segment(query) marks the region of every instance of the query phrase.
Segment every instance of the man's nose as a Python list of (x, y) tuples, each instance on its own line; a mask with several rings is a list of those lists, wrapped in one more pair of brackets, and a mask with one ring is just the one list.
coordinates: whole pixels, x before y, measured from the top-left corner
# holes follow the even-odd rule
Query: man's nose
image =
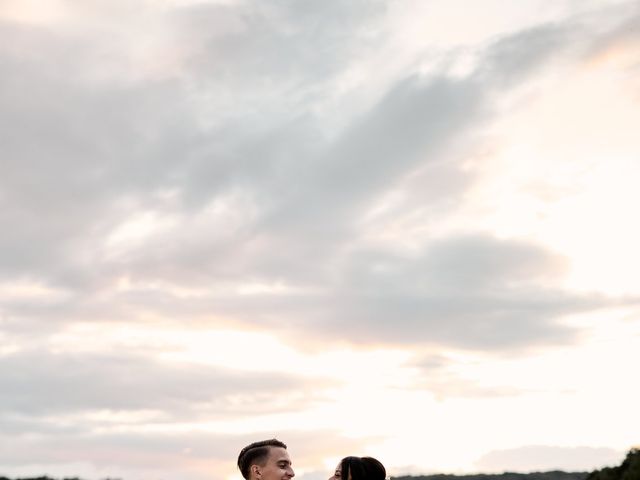
[(295, 473), (293, 469), (291, 468), (289, 468), (289, 475), (291, 478), (295, 476)]

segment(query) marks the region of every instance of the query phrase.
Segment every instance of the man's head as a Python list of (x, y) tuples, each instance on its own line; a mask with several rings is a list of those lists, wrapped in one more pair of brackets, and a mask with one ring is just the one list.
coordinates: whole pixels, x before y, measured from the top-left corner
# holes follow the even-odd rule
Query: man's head
[(295, 474), (285, 444), (277, 439), (270, 439), (253, 443), (243, 448), (239, 454), (237, 464), (243, 476), (247, 480), (290, 480)]

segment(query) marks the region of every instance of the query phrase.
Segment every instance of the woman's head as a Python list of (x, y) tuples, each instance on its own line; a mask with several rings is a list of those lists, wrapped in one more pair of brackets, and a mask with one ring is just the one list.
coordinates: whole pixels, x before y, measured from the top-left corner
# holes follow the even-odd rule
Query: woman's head
[(386, 471), (384, 466), (376, 459), (372, 457), (360, 457), (351, 456), (343, 458), (336, 468), (334, 475), (329, 480), (384, 480), (386, 476)]

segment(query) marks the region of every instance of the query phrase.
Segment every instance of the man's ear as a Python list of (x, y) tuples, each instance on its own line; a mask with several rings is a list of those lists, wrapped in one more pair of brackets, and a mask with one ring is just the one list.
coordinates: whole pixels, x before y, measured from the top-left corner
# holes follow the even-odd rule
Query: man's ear
[(253, 465), (251, 465), (250, 470), (254, 478), (261, 478), (261, 469), (259, 465), (255, 464)]

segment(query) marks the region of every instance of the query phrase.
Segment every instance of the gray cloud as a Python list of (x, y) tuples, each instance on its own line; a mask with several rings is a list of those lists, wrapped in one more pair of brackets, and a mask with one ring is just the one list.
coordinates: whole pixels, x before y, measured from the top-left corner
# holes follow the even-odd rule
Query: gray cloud
[(304, 8), (294, 2), (282, 1), (271, 1), (225, 6), (204, 4), (182, 8), (176, 12), (178, 30), (192, 47), (193, 54), (190, 58), (190, 65), (199, 78), (216, 84), (238, 81), (240, 85), (261, 89), (271, 87), (276, 89), (297, 87), (304, 92), (316, 87), (346, 66), (367, 44), (367, 29), (385, 9), (384, 2), (344, 1), (329, 2)]
[[(149, 434), (141, 433), (113, 434), (70, 435), (40, 436), (23, 442), (20, 449), (13, 447), (10, 441), (4, 441), (0, 453), (3, 464), (30, 464), (35, 457), (42, 463), (57, 463), (77, 461), (77, 452), (82, 451), (96, 463), (103, 466), (120, 465), (147, 467), (160, 461), (164, 467), (182, 465), (191, 457), (208, 458), (214, 460), (231, 460), (237, 453), (233, 447), (234, 436), (193, 432), (187, 434), (174, 432)], [(30, 447), (26, 450), (25, 443)]]
[(487, 76), (487, 80), (497, 85), (509, 87), (527, 80), (538, 69), (542, 68), (551, 61), (562, 60), (573, 47), (573, 43), (579, 38), (584, 39), (585, 32), (580, 32), (578, 25), (572, 23), (549, 24), (543, 25), (499, 39), (492, 45), (477, 72), (481, 76)]
[(546, 342), (556, 343), (570, 340), (576, 332), (556, 322), (559, 316), (610, 305), (610, 301), (593, 296), (575, 295), (541, 287), (540, 280), (557, 274), (562, 265), (562, 260), (534, 245), (496, 240), (479, 236), (449, 239), (435, 244), (419, 255), (402, 257), (380, 252), (366, 252), (352, 256), (339, 282), (310, 309), (319, 328), (330, 334), (362, 342), (441, 343), (471, 348), (501, 348)]
[[(366, 33), (384, 7), (373, 3), (362, 17), (358, 5), (338, 2), (302, 14), (293, 3), (276, 2), (262, 6), (198, 6), (164, 11), (162, 21), (169, 35), (153, 44), (152, 51), (176, 40), (181, 74), (131, 67), (123, 36), (112, 42), (100, 35), (79, 42), (81, 33), (3, 23), (1, 137), (5, 165), (0, 198), (0, 223), (11, 226), (0, 239), (1, 275), (6, 280), (27, 279), (65, 288), (70, 293), (63, 299), (39, 302), (4, 299), (5, 328), (26, 329), (38, 324), (84, 320), (135, 319), (145, 309), (183, 319), (202, 312), (232, 313), (238, 320), (276, 326), (282, 333), (307, 329), (362, 341), (439, 342), (474, 348), (508, 347), (533, 342), (570, 340), (575, 333), (556, 322), (560, 316), (611, 304), (603, 298), (572, 295), (540, 284), (561, 272), (561, 261), (537, 246), (501, 241), (479, 235), (425, 242), (424, 249), (412, 257), (366, 247), (360, 238), (361, 216), (393, 188), (428, 170), (435, 176), (426, 187), (432, 187), (429, 203), (454, 212), (471, 180), (455, 165), (482, 134), (482, 125), (492, 120), (494, 98), (552, 60), (578, 61), (572, 45), (582, 37), (591, 45), (610, 39), (612, 29), (590, 36), (577, 19), (500, 38), (480, 52), (480, 68), (463, 78), (409, 75), (389, 86), (383, 96), (334, 137), (323, 136), (323, 126), (307, 105), (323, 100), (336, 74), (356, 55), (370, 52), (378, 40)], [(132, 212), (149, 210), (176, 218), (178, 223), (117, 254), (109, 252), (104, 240)], [(293, 295), (239, 297), (223, 291), (251, 282), (289, 284), (302, 289)], [(211, 292), (188, 302), (168, 291), (143, 285), (160, 281), (185, 286), (207, 286)], [(128, 293), (112, 292), (115, 281), (128, 276), (135, 285)], [(216, 200), (236, 215), (223, 215), (206, 210)], [(107, 58), (114, 72), (104, 75), (99, 58)], [(455, 188), (439, 188), (440, 177)], [(340, 18), (339, 22), (322, 22), (326, 18)], [(418, 203), (407, 208), (428, 208)]]
[[(0, 433), (0, 460), (6, 470), (13, 466), (31, 465), (36, 458), (40, 465), (77, 462), (77, 452), (82, 452), (92, 465), (111, 476), (114, 470), (132, 469), (134, 474), (147, 470), (174, 468), (180, 469), (191, 478), (211, 478), (211, 465), (219, 465), (230, 471), (234, 469), (235, 461), (242, 447), (254, 441), (276, 437), (286, 443), (295, 467), (328, 455), (340, 456), (346, 452), (361, 451), (363, 440), (347, 438), (332, 430), (321, 430), (313, 432), (303, 432), (288, 430), (260, 431), (249, 434), (221, 434), (197, 432), (165, 432), (143, 433), (134, 432), (85, 435), (42, 435), (27, 437), (16, 443), (14, 437), (4, 437)], [(201, 462), (205, 463), (207, 473), (192, 471)]]
[(55, 354), (42, 351), (28, 351), (0, 356), (0, 375), (2, 382), (0, 405), (3, 413), (0, 419), (13, 424), (33, 416), (49, 417), (59, 426), (69, 428), (57, 420), (54, 415), (105, 410), (115, 412), (155, 411), (158, 422), (206, 418), (210, 420), (222, 416), (238, 416), (258, 412), (272, 412), (296, 410), (320, 400), (319, 394), (310, 394), (305, 387), (312, 383), (318, 393), (325, 382), (321, 379), (304, 379), (283, 373), (249, 373), (199, 365), (156, 361), (141, 355), (121, 354)]
[[(314, 338), (323, 341), (335, 336), (347, 341), (363, 343), (374, 342), (444, 344), (476, 349), (511, 348), (547, 342), (562, 343), (575, 339), (576, 331), (559, 323), (558, 318), (566, 314), (587, 311), (637, 300), (631, 299), (608, 299), (602, 296), (573, 294), (544, 286), (551, 283), (564, 271), (564, 259), (531, 243), (499, 240), (484, 235), (444, 239), (414, 255), (392, 254), (386, 251), (361, 250), (343, 258), (342, 263), (334, 266), (340, 274), (333, 281), (318, 284), (315, 291), (286, 294), (257, 294), (249, 296), (206, 296), (190, 301), (190, 313), (213, 311), (280, 330), (294, 336), (311, 328), (316, 334)], [(180, 300), (157, 292), (165, 300), (168, 311), (179, 308)]]

